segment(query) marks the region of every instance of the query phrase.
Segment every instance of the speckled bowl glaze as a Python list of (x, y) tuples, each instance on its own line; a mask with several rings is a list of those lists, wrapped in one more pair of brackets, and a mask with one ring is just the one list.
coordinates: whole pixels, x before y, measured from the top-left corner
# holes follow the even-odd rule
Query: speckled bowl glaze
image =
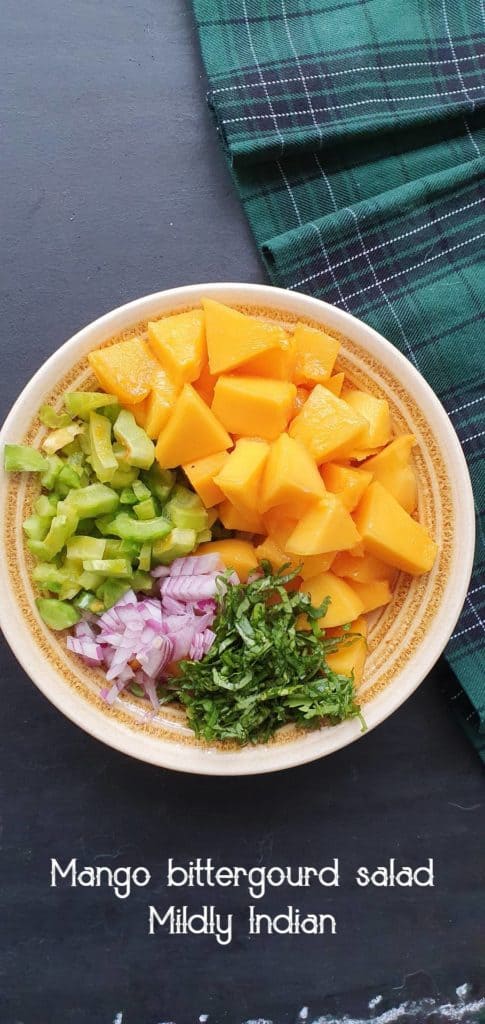
[[(140, 298), (103, 316), (70, 339), (38, 370), (15, 403), (0, 434), (1, 442), (40, 443), (43, 432), (34, 417), (43, 401), (57, 402), (66, 389), (86, 387), (91, 376), (85, 355), (92, 349), (141, 329), (148, 320), (198, 305), (202, 296), (209, 296), (261, 316), (279, 319), (290, 326), (298, 319), (323, 326), (343, 342), (338, 366), (365, 389), (389, 400), (395, 429), (416, 434), (415, 462), (419, 481), (419, 517), (439, 543), (439, 555), (431, 573), (418, 579), (400, 575), (392, 603), (374, 615), (369, 631), (369, 652), (361, 694), (369, 731), (395, 711), (423, 680), (445, 647), (461, 610), (470, 577), (474, 545), (473, 501), (468, 471), (458, 440), (441, 403), (413, 366), (382, 336), (344, 311), (308, 296), (263, 285), (237, 284), (206, 284), (179, 288)], [(287, 727), (267, 744), (247, 747), (209, 746), (194, 739), (179, 708), (164, 707), (156, 717), (148, 715), (145, 702), (127, 694), (111, 709), (99, 696), (102, 675), (66, 651), (64, 635), (51, 633), (37, 615), (21, 523), (38, 491), (35, 480), (2, 475), (0, 526), (3, 550), (0, 561), (1, 627), (20, 663), (45, 696), (70, 719), (98, 739), (134, 757), (159, 766), (194, 773), (220, 775), (254, 774), (283, 769), (320, 758), (358, 739), (361, 733), (357, 720), (308, 732)]]

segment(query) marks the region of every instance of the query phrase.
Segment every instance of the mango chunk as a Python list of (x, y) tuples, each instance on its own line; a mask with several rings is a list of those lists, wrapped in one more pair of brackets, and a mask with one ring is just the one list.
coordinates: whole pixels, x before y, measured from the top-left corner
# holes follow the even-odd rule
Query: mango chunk
[(312, 385), (316, 383), (322, 383), (330, 378), (337, 355), (341, 344), (334, 338), (323, 331), (317, 330), (304, 324), (297, 324), (293, 337), (294, 361), (293, 379), (296, 384)]
[(354, 511), (372, 478), (372, 473), (365, 470), (344, 466), (334, 463), (325, 463), (321, 469), (321, 474), (327, 490), (338, 495), (340, 499), (349, 511)]
[(411, 460), (412, 447), (417, 443), (413, 434), (400, 435), (376, 455), (365, 462), (365, 469), (371, 471), (374, 478), (382, 484), (409, 513), (413, 512), (417, 505), (417, 479)]
[(207, 346), (210, 372), (217, 375), (233, 369), (253, 358), (278, 347), (287, 334), (280, 326), (242, 313), (232, 308), (210, 299), (204, 299), (202, 303), (205, 315)]
[(339, 372), (332, 376), (324, 382), (324, 386), (334, 394), (338, 397), (340, 396), (343, 388), (345, 375), (344, 372)]
[(300, 412), (308, 398), (310, 393), (309, 389), (299, 386), (298, 385), (294, 405), (294, 411), (295, 415)]
[(360, 536), (348, 511), (336, 495), (328, 493), (311, 507), (307, 513), (303, 516), (286, 542), (286, 550), (294, 554), (307, 555), (323, 554), (351, 548), (360, 541)]
[(275, 570), (288, 563), (291, 569), (298, 569), (298, 574), (304, 581), (329, 569), (335, 557), (335, 552), (322, 555), (309, 556), (305, 558), (290, 554), (280, 547), (269, 535), (255, 550), (259, 561), (267, 559)]
[(287, 540), (297, 526), (297, 519), (290, 516), (285, 508), (281, 508), (275, 507), (263, 515), (265, 527), (264, 532), (283, 550), (285, 550)]
[(437, 552), (437, 546), (424, 527), (413, 519), (379, 481), (373, 481), (368, 488), (354, 514), (354, 521), (364, 543), (366, 551), (392, 566), (417, 576), (427, 572), (433, 567)]
[(156, 439), (167, 422), (175, 404), (180, 388), (164, 369), (160, 368), (157, 373), (156, 381), (152, 390), (146, 399), (145, 421), (144, 428), (150, 438)]
[[(366, 641), (367, 629), (367, 621), (363, 616), (352, 622), (350, 633), (360, 635), (349, 636), (347, 643), (342, 645), (337, 651), (327, 655), (327, 663), (334, 672), (348, 677), (353, 675), (354, 684), (357, 688), (362, 681), (364, 668), (367, 655), (367, 645)], [(328, 631), (329, 636), (341, 636), (343, 632), (341, 626)]]
[(155, 356), (173, 379), (181, 384), (191, 382), (199, 377), (204, 359), (205, 353), (205, 331), (203, 310), (195, 309), (147, 323), (148, 335), (150, 344)]
[(325, 494), (325, 486), (314, 461), (303, 444), (283, 432), (271, 446), (262, 481), (259, 502), (260, 511), (264, 512), (276, 506), (286, 505), (290, 514), (296, 518), (302, 513), (316, 500)]
[(232, 440), (208, 407), (190, 384), (185, 384), (176, 402), (172, 413), (166, 425), (160, 434), (156, 448), (156, 458), (162, 468), (173, 468), (219, 452), (232, 446)]
[(115, 394), (121, 403), (125, 405), (137, 404), (147, 396), (160, 369), (160, 365), (154, 357), (147, 341), (137, 336), (130, 339), (89, 353), (88, 360), (101, 387), (108, 393)]
[(250, 376), (257, 376), (283, 380), (291, 380), (294, 360), (293, 343), (291, 338), (283, 331), (277, 347), (268, 350), (254, 357), (236, 368), (235, 372)]
[(144, 430), (146, 427), (147, 411), (148, 395), (145, 399), (133, 405), (125, 403), (124, 408), (128, 411), (132, 413), (138, 426), (142, 427)]
[(359, 449), (366, 449), (378, 448), (388, 443), (391, 437), (391, 422), (389, 406), (387, 400), (378, 398), (367, 392), (355, 389), (346, 389), (342, 397), (349, 406), (365, 418), (368, 423), (367, 429), (359, 439)]
[(353, 410), (348, 404), (317, 383), (300, 412), (291, 423), (289, 430), (290, 435), (303, 443), (317, 463), (328, 461), (336, 457), (344, 457), (353, 449), (360, 438), (367, 431), (368, 421), (358, 412)]
[(384, 580), (391, 584), (396, 576), (396, 570), (371, 554), (365, 553), (356, 555), (350, 551), (342, 551), (337, 554), (332, 564), (332, 570), (337, 576), (342, 576), (352, 582), (365, 583)]
[(258, 568), (258, 560), (253, 545), (247, 541), (236, 539), (226, 539), (204, 543), (198, 547), (196, 555), (213, 554), (218, 554), (227, 569), (231, 569), (236, 572), (241, 582), (246, 583), (248, 579), (249, 574)]
[(218, 506), (218, 515), (223, 525), (226, 529), (250, 533), (263, 534), (265, 531), (264, 522), (257, 512), (242, 511), (237, 509), (230, 501), (226, 500)]
[(300, 589), (308, 593), (314, 606), (320, 605), (326, 597), (330, 597), (331, 601), (326, 613), (318, 622), (324, 629), (345, 624), (359, 617), (363, 610), (363, 604), (350, 585), (330, 572), (323, 572), (303, 583)]
[(182, 467), (190, 483), (201, 499), (206, 508), (210, 508), (224, 500), (224, 495), (213, 479), (221, 469), (229, 456), (227, 451), (221, 451), (192, 462), (184, 464)]
[(247, 512), (251, 514), (257, 512), (260, 486), (269, 452), (269, 445), (264, 441), (257, 439), (242, 438), (237, 441), (234, 449), (228, 456), (214, 480), (215, 484), (219, 487), (225, 497), (241, 512)]
[(392, 599), (392, 594), (388, 580), (375, 580), (368, 582), (362, 582), (352, 581), (350, 585), (363, 604), (363, 613), (368, 613), (380, 607), (389, 603)]
[(229, 432), (242, 436), (259, 437), (272, 441), (285, 429), (292, 413), (296, 392), (295, 386), (288, 382), (259, 377), (227, 376), (222, 375), (218, 380), (215, 387), (212, 411)]
[(215, 384), (217, 380), (217, 376), (211, 374), (207, 360), (205, 360), (202, 367), (200, 374), (196, 381), (194, 381), (193, 385), (195, 389), (203, 399), (209, 407), (212, 404), (214, 392)]

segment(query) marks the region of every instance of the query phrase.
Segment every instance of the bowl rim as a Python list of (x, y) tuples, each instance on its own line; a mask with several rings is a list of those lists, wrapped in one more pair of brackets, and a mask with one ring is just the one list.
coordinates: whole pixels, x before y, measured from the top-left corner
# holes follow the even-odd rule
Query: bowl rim
[[(131, 326), (146, 318), (145, 312), (160, 303), (162, 309), (195, 303), (205, 296), (236, 304), (258, 306), (296, 313), (295, 305), (299, 306), (298, 313), (325, 322), (350, 337), (356, 337), (365, 349), (378, 350), (378, 357), (399, 376), (399, 368), (404, 368), (406, 380), (415, 383), (425, 399), (418, 402), (422, 410), (432, 411), (447, 436), (448, 454), (452, 457), (453, 473), (449, 475), (459, 499), (463, 528), (458, 575), (453, 577), (453, 591), (447, 602), (445, 626), (425, 647), (419, 646), (420, 660), (406, 686), (396, 691), (389, 686), (366, 706), (367, 733), (395, 712), (416, 690), (441, 655), (453, 631), (465, 600), (473, 565), (475, 538), (474, 500), (468, 468), (458, 437), (441, 402), (419, 371), (391, 342), (363, 321), (346, 311), (313, 296), (265, 284), (234, 282), (209, 282), (163, 290), (140, 297), (109, 311), (80, 329), (45, 360), (23, 388), (7, 416), (0, 432), (0, 444), (4, 444), (15, 431), (17, 418), (31, 398), (35, 407), (44, 377), (54, 374), (60, 363), (83, 346), (88, 352), (90, 338), (102, 332), (106, 339), (128, 326), (116, 326), (116, 321), (131, 318)], [(5, 601), (0, 607), (0, 629), (23, 669), (48, 700), (70, 720), (101, 742), (138, 760), (185, 773), (224, 776), (263, 774), (295, 767), (321, 758), (352, 743), (363, 735), (355, 720), (313, 734), (328, 738), (331, 731), (335, 741), (323, 745), (321, 750), (307, 749), (292, 743), (261, 745), (249, 748), (254, 758), (250, 760), (241, 756), (242, 752), (217, 751), (218, 758), (209, 756), (211, 751), (170, 741), (159, 741), (158, 748), (141, 744), (142, 734), (126, 726), (113, 728), (105, 714), (86, 706), (81, 699), (71, 700), (72, 691), (47, 677), (39, 658), (29, 658), (29, 647), (18, 634)], [(187, 751), (187, 764), (181, 763), (179, 756), (170, 756), (170, 749)], [(6, 579), (5, 558), (0, 563), (0, 576)], [(5, 540), (2, 523), (2, 546)]]

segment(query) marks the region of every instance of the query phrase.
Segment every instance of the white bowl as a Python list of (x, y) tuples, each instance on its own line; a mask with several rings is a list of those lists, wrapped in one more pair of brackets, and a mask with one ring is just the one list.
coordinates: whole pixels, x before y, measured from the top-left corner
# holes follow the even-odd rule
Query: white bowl
[[(429, 527), (441, 550), (431, 574), (420, 578), (401, 577), (392, 604), (375, 616), (369, 632), (370, 649), (362, 693), (367, 729), (372, 729), (390, 715), (413, 693), (442, 653), (462, 608), (471, 574), (474, 546), (473, 499), (467, 466), (457, 437), (439, 400), (414, 367), (381, 335), (344, 311), (308, 296), (263, 285), (222, 283), (189, 286), (146, 296), (112, 311), (81, 330), (48, 359), (28, 383), (9, 414), (0, 435), (1, 442), (36, 442), (43, 432), (34, 416), (42, 402), (57, 400), (66, 388), (84, 384), (89, 376), (86, 354), (114, 336), (152, 318), (198, 304), (204, 295), (261, 313), (277, 310), (285, 320), (307, 319), (343, 336), (341, 366), (364, 387), (389, 399), (396, 428), (413, 432), (417, 438), (416, 461), (419, 483), (419, 519)], [(180, 712), (165, 709), (154, 719), (149, 718), (142, 703), (129, 695), (111, 709), (99, 697), (100, 677), (65, 650), (65, 638), (46, 629), (36, 610), (21, 526), (35, 484), (17, 476), (8, 480), (2, 475), (0, 522), (3, 550), (0, 562), (1, 628), (20, 663), (46, 697), (69, 718), (99, 740), (138, 759), (172, 769), (202, 774), (225, 775), (253, 774), (274, 771), (314, 760), (341, 748), (360, 737), (360, 724), (354, 720), (308, 732), (287, 729), (272, 743), (235, 749), (212, 747), (195, 741)]]

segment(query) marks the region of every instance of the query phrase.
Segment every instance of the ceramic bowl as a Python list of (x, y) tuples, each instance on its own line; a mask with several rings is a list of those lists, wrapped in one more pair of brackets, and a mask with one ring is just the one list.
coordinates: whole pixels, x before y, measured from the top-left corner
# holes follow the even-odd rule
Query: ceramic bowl
[[(188, 286), (143, 297), (108, 313), (73, 336), (39, 368), (12, 408), (0, 436), (1, 442), (39, 443), (43, 432), (34, 416), (42, 402), (58, 400), (65, 390), (84, 387), (90, 375), (86, 358), (88, 352), (122, 332), (128, 334), (148, 320), (198, 304), (203, 295), (265, 315), (275, 315), (291, 325), (299, 318), (325, 327), (342, 339), (339, 366), (365, 389), (389, 400), (395, 429), (416, 434), (415, 462), (419, 481), (419, 517), (439, 544), (439, 555), (431, 573), (421, 578), (399, 577), (392, 603), (374, 615), (369, 632), (369, 652), (361, 695), (369, 731), (387, 718), (410, 696), (431, 669), (447, 643), (464, 602), (471, 571), (474, 545), (473, 500), (468, 472), (458, 439), (439, 400), (415, 368), (383, 336), (342, 310), (308, 296), (263, 285), (223, 283)], [(256, 774), (286, 768), (321, 758), (361, 737), (360, 724), (354, 720), (308, 732), (286, 727), (271, 743), (238, 749), (208, 746), (195, 740), (179, 710), (164, 707), (155, 718), (148, 716), (145, 703), (127, 694), (111, 709), (99, 696), (101, 676), (66, 651), (64, 636), (50, 632), (37, 615), (21, 525), (36, 491), (33, 480), (2, 476), (0, 526), (3, 550), (0, 561), (1, 627), (19, 662), (45, 696), (64, 714), (96, 738), (136, 758), (168, 768), (195, 773), (221, 775)]]

